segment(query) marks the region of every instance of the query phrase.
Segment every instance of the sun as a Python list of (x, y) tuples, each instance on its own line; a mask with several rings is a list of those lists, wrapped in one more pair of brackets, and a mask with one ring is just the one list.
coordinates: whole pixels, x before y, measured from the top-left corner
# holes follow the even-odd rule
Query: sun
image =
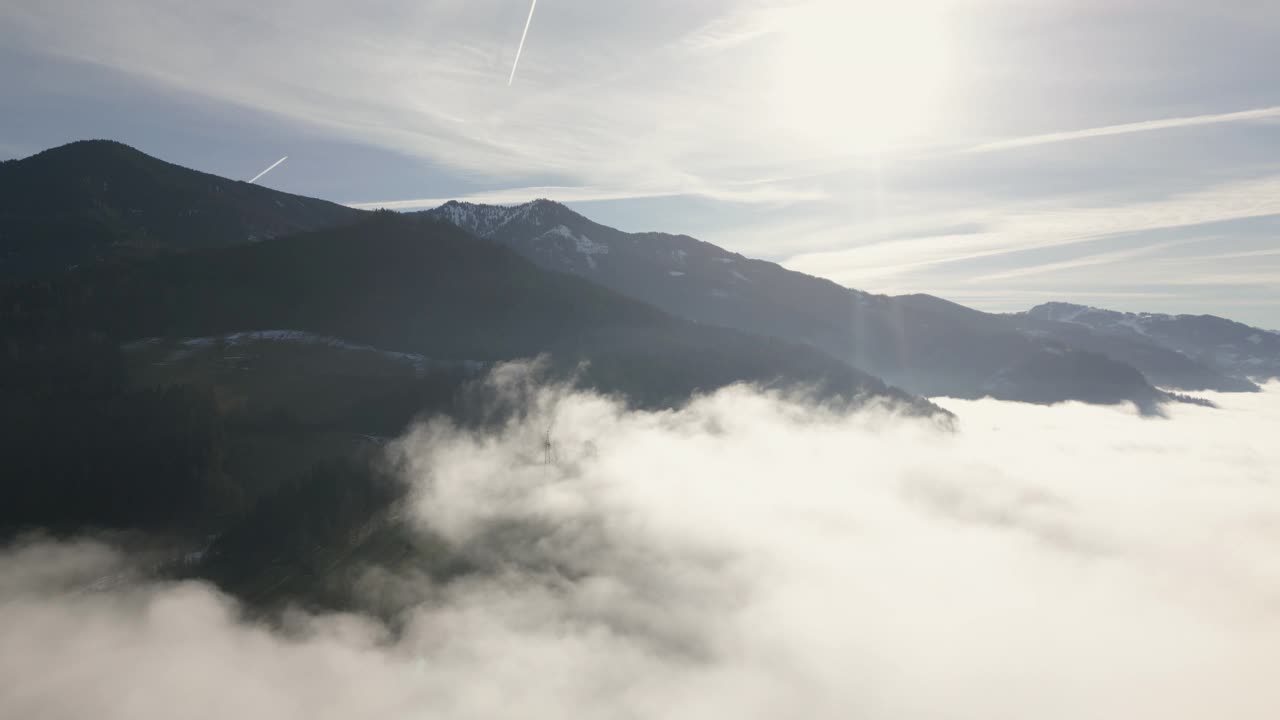
[(819, 0), (779, 12), (769, 68), (768, 100), (773, 123), (789, 140), (843, 152), (879, 151), (913, 141), (939, 126), (940, 100), (947, 87), (951, 54), (943, 4), (938, 0), (871, 2), (856, 0)]

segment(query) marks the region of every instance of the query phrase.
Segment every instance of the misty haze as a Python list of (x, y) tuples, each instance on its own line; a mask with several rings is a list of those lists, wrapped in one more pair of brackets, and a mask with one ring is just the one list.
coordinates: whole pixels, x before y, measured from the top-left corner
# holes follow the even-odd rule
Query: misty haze
[(850, 718), (1272, 720), (1280, 706), (1280, 220), (1279, 11), (1258, 3), (953, 0), (657, 0), (644, 4), (574, 0), (393, 0), (370, 7), (321, 0), (304, 8), (234, 0), (201, 6), (148, 1), (15, 0), (0, 16), (0, 718), (160, 720), (164, 718)]

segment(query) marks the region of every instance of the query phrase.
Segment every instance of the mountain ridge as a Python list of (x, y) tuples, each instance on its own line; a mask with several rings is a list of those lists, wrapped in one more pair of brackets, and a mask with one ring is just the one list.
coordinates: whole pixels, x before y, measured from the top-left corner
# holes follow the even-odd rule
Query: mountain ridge
[(109, 140), (82, 140), (0, 164), (0, 280), (20, 280), (87, 264), (206, 247), (220, 247), (353, 222), (366, 213), (334, 203), (287, 193), (186, 168), (149, 155), (127, 145)]
[(69, 273), (54, 279), (16, 286), (5, 294), (0, 324), (13, 337), (37, 336), (45, 329), (106, 334), (123, 344), (153, 337), (204, 337), (284, 328), (338, 338), (390, 351), (414, 353), (444, 360), (503, 361), (551, 353), (568, 369), (584, 358), (593, 362), (585, 375), (605, 387), (661, 403), (734, 382), (771, 382), (778, 379), (831, 384), (829, 389), (882, 394), (925, 409), (925, 405), (876, 379), (817, 352), (729, 329), (699, 327), (583, 279), (545, 271), (500, 245), (480, 241), (453, 226), (389, 213), (375, 213), (360, 223), (251, 244), (201, 250)]
[[(1129, 364), (1163, 385), (1187, 389), (1255, 389), (1250, 382), (1224, 378), (1201, 362), (1145, 341), (1070, 337), (1066, 331), (1019, 327), (1019, 320), (984, 313), (929, 295), (884, 296), (856, 290), (732, 252), (689, 236), (658, 232), (627, 233), (599, 224), (559, 203), (543, 198), (511, 207), (453, 201), (419, 215), (452, 225), (517, 252), (542, 268), (570, 274), (704, 326), (718, 326), (807, 346), (919, 394), (1056, 402), (1077, 399), (1099, 402), (1132, 401), (1148, 409), (1162, 401), (1161, 393), (1120, 366)], [(355, 223), (369, 213), (182, 168), (112, 141), (81, 141), (0, 165), (0, 189), (21, 185), (21, 192), (0, 199), (0, 279), (13, 280), (165, 254), (251, 244), (270, 238)], [(44, 229), (27, 238), (22, 231), (34, 225)], [(50, 201), (62, 193), (63, 203)]]
[[(454, 201), (421, 214), (458, 225), (479, 236), (504, 244), (545, 268), (582, 276), (681, 317), (810, 345), (908, 390), (927, 396), (983, 397), (1051, 402), (1077, 399), (1098, 402), (1134, 401), (1146, 406), (1158, 402), (1159, 393), (1116, 363), (1104, 362), (1100, 353), (1075, 350), (1068, 344), (1019, 332), (1007, 319), (927, 295), (885, 296), (843, 287), (832, 281), (792, 271), (774, 263), (752, 259), (689, 236), (656, 232), (626, 233), (595, 222), (558, 203), (543, 199), (514, 206), (492, 206)], [(1103, 397), (1088, 386), (1092, 381), (1113, 391)], [(1072, 352), (1074, 363), (1063, 364), (1061, 352)]]
[[(1023, 325), (1043, 327), (1047, 324), (1086, 327), (1104, 337), (1152, 342), (1171, 349), (1193, 362), (1248, 383), (1253, 380), (1263, 382), (1280, 377), (1280, 334), (1218, 316), (1207, 314), (1180, 314), (1124, 312), (1065, 302), (1051, 302), (1038, 305), (1023, 313), (1011, 315)], [(1257, 389), (1255, 385), (1241, 390)]]

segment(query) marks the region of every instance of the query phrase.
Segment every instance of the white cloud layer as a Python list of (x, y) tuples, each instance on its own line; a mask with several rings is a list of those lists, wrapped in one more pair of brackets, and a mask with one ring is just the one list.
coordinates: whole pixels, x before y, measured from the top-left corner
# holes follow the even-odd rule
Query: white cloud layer
[[(963, 418), (958, 434), (877, 411), (845, 416), (742, 388), (725, 390), (672, 413), (629, 413), (605, 398), (543, 390), (530, 417), (488, 436), (431, 423), (406, 436), (417, 515), (487, 571), (446, 586), (417, 585), (422, 598), (401, 638), (392, 639), (360, 617), (307, 617), (291, 638), (238, 622), (228, 601), (199, 583), (74, 590), (120, 568), (121, 558), (95, 544), (26, 547), (0, 554), (0, 714), (6, 717), (199, 718), (501, 717), (552, 718), (946, 718), (981, 720), (1052, 718), (1270, 719), (1280, 702), (1274, 671), (1280, 663), (1280, 561), (1274, 551), (1280, 539), (1280, 385), (1262, 394), (1221, 396), (1222, 410), (1178, 406), (1169, 420), (1143, 419), (1123, 409), (943, 401)], [(554, 462), (544, 463), (548, 430)]]

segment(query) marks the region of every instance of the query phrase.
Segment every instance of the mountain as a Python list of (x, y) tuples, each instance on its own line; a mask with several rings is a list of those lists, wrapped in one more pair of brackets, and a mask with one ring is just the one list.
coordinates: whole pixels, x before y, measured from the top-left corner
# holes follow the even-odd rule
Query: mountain
[(623, 393), (646, 405), (676, 402), (692, 393), (741, 381), (806, 383), (849, 397), (869, 395), (893, 398), (926, 412), (937, 409), (815, 350), (728, 329), (698, 326), (579, 278), (547, 272), (497, 244), (481, 241), (452, 226), (381, 212), (360, 223), (253, 244), (163, 256), (141, 261), (100, 266), (16, 286), (0, 300), (0, 326), (8, 337), (34, 337), (47, 332), (99, 333), (125, 344), (153, 338), (207, 338), (254, 331), (298, 331), (443, 362), (491, 362), (549, 354), (566, 373), (588, 360), (582, 379), (602, 389)]
[(293, 195), (172, 165), (115, 141), (78, 141), (22, 159), (0, 162), (0, 281), (27, 278), (110, 259), (141, 256), (166, 251), (225, 246), (354, 222), (364, 213), (325, 201)]
[[(1246, 390), (1257, 388), (1250, 380), (1265, 381), (1280, 377), (1280, 334), (1211, 315), (1177, 315), (1119, 312), (1060, 302), (1041, 304), (1013, 317), (1020, 327), (1060, 339), (1079, 347), (1088, 344), (1114, 357), (1127, 360), (1142, 368), (1148, 377), (1163, 385), (1185, 389)], [(1153, 356), (1157, 350), (1163, 352), (1158, 358)]]
[(0, 291), (0, 453), (6, 460), (6, 501), (0, 504), (0, 536), (38, 527), (60, 534), (93, 528), (161, 533), (209, 559), (188, 569), (253, 598), (287, 592), (316, 593), (331, 583), (305, 569), (334, 567), (311, 548), (363, 548), (375, 558), (402, 551), (405, 536), (377, 520), (396, 495), (370, 466), (386, 439), (397, 436), (419, 414), (444, 415), (461, 424), (493, 422), (514, 409), (477, 389), (494, 363), (544, 356), (537, 379), (569, 382), (622, 396), (638, 407), (665, 407), (739, 381), (808, 392), (827, 402), (888, 403), (901, 412), (949, 419), (949, 413), (811, 348), (726, 328), (700, 326), (581, 278), (540, 268), (508, 249), (432, 219), (355, 211), (178, 168), (114, 143), (77, 143), (4, 166), (3, 235), (8, 258), (36, 277), (11, 279)]
[(901, 412), (950, 419), (945, 412), (849, 365), (850, 358), (891, 369), (915, 383), (1045, 402), (1071, 397), (1099, 402), (1130, 400), (1149, 410), (1166, 398), (1125, 363), (1010, 328), (1013, 321), (924, 296), (889, 298), (849, 290), (681, 236), (619, 234), (546, 201), (506, 210), (453, 204), (429, 217), (360, 212), (172, 166), (114, 142), (76, 143), (0, 167), (0, 316), (0, 457), (6, 459), (0, 537), (39, 527), (58, 535), (98, 528), (159, 541), (166, 554), (157, 571), (167, 577), (208, 579), (258, 609), (296, 605), (351, 610), (358, 579), (370, 565), (445, 579), (471, 571), (449, 546), (403, 520), (400, 469), (386, 466), (385, 444), (421, 414), (442, 415), (467, 428), (503, 423), (521, 409), (479, 380), (494, 363), (543, 355), (534, 377), (571, 382), (624, 396), (637, 406), (664, 407), (737, 381), (803, 389), (829, 402), (889, 403)]
[(351, 610), (359, 574), (372, 565), (418, 571), (439, 579), (467, 570), (447, 548), (406, 523), (396, 511), (405, 491), (394, 468), (381, 467), (383, 444), (421, 414), (442, 415), (468, 426), (500, 423), (520, 406), (478, 381), (495, 362), (546, 355), (544, 376), (625, 396), (635, 405), (660, 408), (738, 381), (804, 389), (829, 402), (890, 403), (900, 412), (949, 418), (946, 412), (808, 347), (683, 320), (577, 277), (540, 268), (506, 248), (429, 219), (374, 212), (358, 223), (254, 243), (99, 264), (12, 285), (0, 297), (0, 455), (6, 460), (5, 502), (0, 504), (0, 537), (36, 527), (65, 535), (93, 527), (162, 536), (173, 553), (162, 569), (167, 576), (209, 579), (264, 612), (290, 604)]
[[(555, 203), (540, 201), (512, 209), (450, 203), (432, 214), (518, 251), (545, 268), (569, 272), (698, 323), (728, 327), (811, 346), (923, 394), (975, 397), (1126, 400), (1148, 407), (1160, 401), (1160, 394), (1090, 352), (1076, 356), (1071, 377), (1055, 377), (1053, 369), (1064, 370), (1054, 352), (1096, 349), (1010, 329), (1008, 322), (927, 296), (891, 298), (853, 291), (761, 261), (750, 260), (688, 237), (655, 233), (632, 235), (600, 226)], [(36, 277), (72, 268), (167, 253), (244, 244), (306, 230), (340, 226), (358, 221), (364, 213), (323, 201), (300, 197), (179, 167), (110, 141), (81, 141), (0, 166), (0, 281)]]
[(786, 269), (774, 263), (750, 259), (688, 236), (659, 233), (626, 233), (594, 222), (557, 203), (541, 200), (519, 206), (507, 207), (451, 202), (425, 213), (513, 249), (543, 267), (583, 277), (672, 313), (704, 324), (730, 327), (812, 346), (910, 391), (931, 396), (982, 397), (1041, 402), (1072, 400), (1107, 403), (1131, 401), (1149, 409), (1164, 398), (1135, 368), (1104, 355), (1021, 331), (1004, 316), (983, 313), (926, 294), (891, 297), (848, 289), (829, 281)]

